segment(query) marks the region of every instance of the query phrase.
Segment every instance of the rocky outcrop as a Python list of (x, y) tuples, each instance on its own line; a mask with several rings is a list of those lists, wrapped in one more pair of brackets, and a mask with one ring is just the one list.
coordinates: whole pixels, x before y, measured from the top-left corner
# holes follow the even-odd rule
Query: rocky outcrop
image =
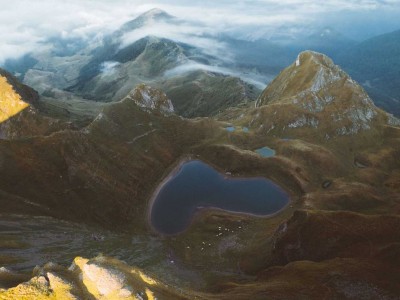
[(168, 286), (161, 282), (150, 277), (137, 268), (131, 267), (117, 260), (100, 256), (91, 260), (77, 257), (68, 269), (53, 263), (46, 264), (44, 267), (37, 267), (34, 271), (35, 277), (29, 281), (7, 290), (0, 290), (0, 299), (24, 299), (28, 300), (47, 299), (97, 299), (107, 300), (122, 299), (133, 300), (176, 299), (189, 299), (190, 297), (187, 293), (181, 290), (178, 292), (175, 288)]
[(137, 105), (145, 110), (152, 111), (156, 111), (160, 112), (164, 115), (169, 115), (174, 113), (174, 108), (170, 99), (166, 95), (166, 94), (159, 90), (151, 87), (144, 84), (140, 84), (125, 97), (124, 100), (130, 100), (134, 101), (136, 105)]

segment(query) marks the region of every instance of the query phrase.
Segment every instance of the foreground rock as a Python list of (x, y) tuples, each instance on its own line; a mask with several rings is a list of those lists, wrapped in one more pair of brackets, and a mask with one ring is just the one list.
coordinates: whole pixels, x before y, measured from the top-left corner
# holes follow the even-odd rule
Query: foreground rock
[(119, 261), (109, 258), (100, 256), (91, 260), (77, 257), (68, 269), (58, 265), (50, 263), (41, 268), (36, 268), (35, 273), (36, 276), (29, 281), (7, 290), (0, 291), (0, 299), (24, 299), (28, 300), (45, 299), (101, 299), (105, 300), (112, 299), (129, 299), (133, 300), (142, 299), (152, 300), (157, 299), (188, 299), (189, 295), (185, 295), (183, 291), (178, 292), (175, 288), (167, 286), (161, 282), (149, 277), (140, 270), (129, 266)]

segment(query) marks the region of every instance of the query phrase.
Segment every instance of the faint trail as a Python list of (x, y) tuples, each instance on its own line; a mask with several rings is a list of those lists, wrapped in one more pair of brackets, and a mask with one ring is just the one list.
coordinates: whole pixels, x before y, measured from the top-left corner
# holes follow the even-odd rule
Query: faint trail
[(132, 141), (126, 143), (128, 144), (132, 144), (136, 142), (138, 140), (149, 135), (150, 134), (155, 132), (156, 131), (158, 130), (156, 129), (154, 129), (141, 135), (134, 138)]

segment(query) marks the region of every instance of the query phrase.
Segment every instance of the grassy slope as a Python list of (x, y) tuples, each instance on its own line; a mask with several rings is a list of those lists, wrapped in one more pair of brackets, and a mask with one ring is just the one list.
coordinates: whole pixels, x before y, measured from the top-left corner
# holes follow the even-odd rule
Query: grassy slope
[[(317, 139), (305, 128), (293, 134), (298, 137), (304, 136), (304, 140), (280, 140), (284, 135), (274, 132), (268, 133), (251, 128), (249, 133), (238, 131), (229, 134), (222, 128), (228, 124), (208, 119), (185, 120), (178, 117), (166, 117), (141, 111), (131, 102), (125, 101), (105, 107), (102, 115), (82, 131), (65, 131), (49, 136), (13, 141), (0, 141), (1, 190), (5, 196), (1, 198), (1, 204), (7, 212), (43, 214), (97, 224), (117, 230), (151, 233), (146, 220), (147, 202), (156, 186), (182, 156), (198, 157), (223, 171), (229, 171), (235, 176), (264, 176), (272, 179), (290, 191), (293, 201), (287, 209), (273, 218), (254, 218), (211, 211), (198, 215), (189, 230), (180, 236), (162, 239), (164, 244), (175, 254), (177, 263), (196, 270), (207, 283), (208, 298), (259, 298), (269, 295), (276, 298), (314, 298), (321, 295), (338, 298), (372, 296), (392, 296), (399, 290), (392, 257), (398, 257), (397, 216), (385, 217), (373, 216), (379, 214), (399, 214), (400, 202), (398, 186), (399, 174), (399, 150), (400, 131), (394, 127), (382, 126), (372, 143), (369, 136), (338, 137), (330, 140)], [(272, 158), (262, 158), (251, 151), (266, 145), (275, 148), (278, 156)], [(245, 125), (237, 116), (247, 112), (245, 108), (226, 118), (235, 126)], [(215, 237), (219, 226), (229, 229), (222, 238)], [(308, 208), (309, 213), (299, 212), (292, 217), (294, 210)], [(322, 187), (327, 179), (334, 183), (327, 188)], [(355, 164), (357, 160), (367, 167), (359, 167)], [(42, 206), (26, 204), (25, 199)], [(150, 134), (138, 140), (135, 138), (149, 132)], [(211, 245), (202, 250), (203, 242)], [(315, 286), (309, 290), (301, 286)], [(248, 276), (258, 274), (257, 279)], [(192, 297), (199, 295), (190, 291)], [(376, 274), (385, 274), (383, 279)]]

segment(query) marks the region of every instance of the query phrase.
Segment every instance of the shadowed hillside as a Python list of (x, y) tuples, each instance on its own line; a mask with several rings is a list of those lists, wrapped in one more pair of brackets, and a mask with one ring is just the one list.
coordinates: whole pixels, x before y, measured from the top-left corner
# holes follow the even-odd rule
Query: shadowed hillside
[[(55, 131), (51, 134), (22, 135), (0, 141), (0, 201), (2, 213), (34, 216), (43, 215), (92, 226), (109, 232), (100, 235), (92, 234), (93, 243), (103, 243), (103, 252), (117, 254), (119, 260), (102, 256), (89, 260), (76, 258), (72, 267), (50, 264), (35, 268), (33, 277), (23, 272), (0, 270), (9, 290), (0, 290), (0, 298), (9, 299), (26, 295), (28, 299), (81, 298), (102, 299), (264, 299), (269, 297), (276, 299), (397, 299), (400, 289), (398, 278), (400, 190), (400, 137), (399, 120), (376, 107), (362, 87), (323, 54), (308, 51), (300, 53), (296, 61), (281, 73), (261, 94), (255, 104), (244, 101), (240, 106), (227, 108), (215, 117), (186, 119), (176, 114), (183, 106), (176, 107), (169, 94), (145, 84), (132, 85), (121, 100), (105, 105), (90, 107), (90, 102), (77, 102), (82, 106), (69, 109), (67, 105), (39, 98), (38, 110), (34, 114), (39, 121), (59, 117), (64, 123), (68, 113), (77, 118), (86, 111), (86, 117), (102, 109), (87, 125)], [(148, 219), (152, 195), (183, 159), (197, 159), (209, 164), (221, 173), (234, 178), (253, 177), (268, 178), (281, 186), (290, 197), (290, 204), (275, 215), (262, 217), (213, 209), (198, 209), (187, 229), (176, 236), (162, 236), (153, 231)], [(64, 241), (71, 240), (66, 234), (76, 225), (65, 223), (49, 237), (55, 244), (43, 246), (46, 253), (67, 251), (63, 262), (71, 260)], [(4, 248), (27, 251), (36, 245), (4, 235)], [(138, 245), (146, 257), (145, 262), (118, 246), (133, 243), (140, 237), (147, 241)], [(24, 258), (10, 252), (0, 253), (0, 264), (10, 267)], [(269, 146), (274, 154), (265, 157), (257, 150)], [(21, 238), (30, 231), (19, 227), (17, 235)], [(18, 128), (23, 132), (32, 123), (22, 123)], [(142, 266), (129, 266), (121, 261), (126, 260)], [(23, 99), (15, 87), (15, 99)], [(123, 232), (123, 243), (115, 234)], [(229, 106), (228, 98), (222, 105)]]

